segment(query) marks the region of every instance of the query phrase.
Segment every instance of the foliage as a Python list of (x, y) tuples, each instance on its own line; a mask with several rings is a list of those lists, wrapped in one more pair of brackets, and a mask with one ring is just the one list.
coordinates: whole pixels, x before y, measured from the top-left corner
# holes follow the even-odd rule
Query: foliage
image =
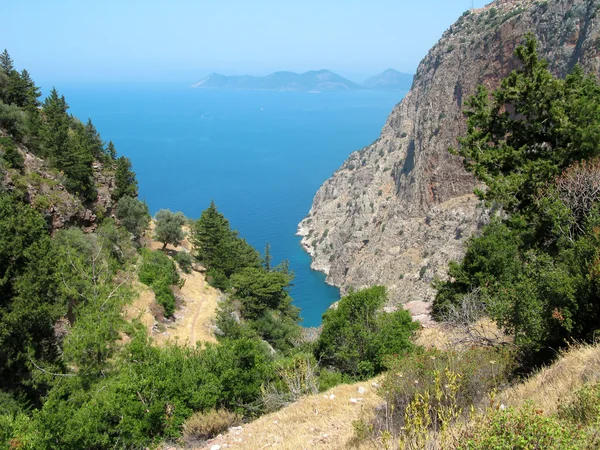
[[(130, 159), (122, 156), (116, 160), (116, 165), (115, 180), (116, 188), (113, 194), (113, 198), (116, 202), (124, 196), (137, 197), (137, 190), (138, 186), (135, 174), (132, 170), (132, 165)], [(110, 146), (111, 142), (110, 141), (108, 151), (110, 156), (115, 156), (114, 145)]]
[(270, 378), (271, 362), (262, 345), (255, 341), (247, 340), (229, 341), (217, 346), (209, 344), (204, 349), (170, 346), (163, 348), (152, 347), (141, 330), (135, 334), (116, 362), (118, 369), (107, 373), (90, 386), (83, 385), (79, 377), (61, 378), (49, 396), (43, 408), (34, 415), (29, 427), (15, 436), (29, 448), (58, 448), (65, 449), (131, 447), (137, 448), (165, 439), (177, 437), (184, 423), (194, 412), (225, 408), (231, 411), (242, 411), (242, 406), (253, 402), (259, 397), (261, 382)]
[(55, 252), (48, 233), (46, 223), (40, 213), (8, 196), (2, 194), (0, 201), (0, 346), (0, 389), (19, 388), (19, 384), (25, 381), (31, 368), (30, 362), (31, 358), (41, 361), (55, 362), (57, 358), (53, 328), (54, 322), (65, 313), (66, 299), (60, 294), (56, 272)]
[(371, 288), (353, 292), (341, 299), (337, 308), (328, 310), (323, 316), (323, 329), (316, 346), (316, 356), (325, 365), (331, 365), (344, 373), (357, 378), (366, 378), (380, 372), (385, 368), (384, 360), (387, 355), (399, 354), (412, 349), (411, 336), (418, 327), (407, 311), (401, 310), (390, 314), (378, 311), (386, 301), (387, 296), (385, 288), (380, 285)]
[(440, 436), (455, 420), (466, 415), (473, 406), (481, 406), (487, 401), (489, 395), (506, 385), (513, 365), (511, 354), (504, 350), (485, 348), (474, 348), (461, 351), (417, 350), (411, 353), (390, 358), (388, 362), (389, 370), (383, 382), (381, 391), (386, 403), (386, 407), (377, 418), (374, 429), (376, 433), (387, 433), (398, 436), (405, 441), (406, 448), (420, 448), (418, 442), (424, 443), (427, 439)]
[(561, 403), (559, 407), (558, 417), (575, 424), (579, 424), (583, 426), (595, 425), (600, 418), (600, 383), (588, 383), (579, 388), (575, 394), (575, 398), (571, 402)]
[(210, 206), (202, 212), (201, 216), (192, 226), (190, 240), (194, 248), (196, 258), (208, 269), (214, 274), (213, 276), (222, 281), (221, 272), (227, 279), (238, 270), (248, 267), (261, 268), (261, 259), (259, 253), (244, 240), (238, 237), (237, 231), (231, 230), (228, 220), (218, 210), (212, 201)]
[(26, 135), (26, 117), (23, 111), (15, 105), (8, 105), (0, 100), (0, 127), (4, 128), (4, 129), (19, 142)]
[(186, 250), (181, 250), (175, 254), (174, 259), (177, 263), (182, 271), (187, 274), (191, 273), (193, 264), (193, 259), (189, 252), (185, 251)]
[(170, 316), (174, 313), (175, 307), (175, 298), (170, 286), (175, 285), (181, 285), (182, 281), (172, 260), (161, 251), (152, 251), (148, 249), (142, 249), (142, 263), (138, 274), (140, 281), (152, 288), (155, 294), (156, 300), (163, 308), (166, 316)]
[(278, 410), (298, 400), (303, 396), (317, 394), (319, 391), (319, 380), (317, 363), (313, 356), (308, 354), (296, 354), (289, 358), (284, 358), (277, 361), (276, 365), (274, 378), (272, 382), (263, 385), (260, 402), (265, 412), (270, 412)]
[(480, 416), (475, 424), (465, 429), (457, 439), (458, 444), (454, 447), (458, 450), (482, 450), (486, 449), (511, 450), (516, 448), (529, 449), (568, 450), (576, 450), (597, 448), (600, 441), (593, 433), (589, 433), (574, 424), (562, 421), (553, 416), (548, 417), (530, 404), (521, 408), (492, 409), (486, 415)]
[(134, 198), (127, 196), (123, 196), (117, 204), (115, 213), (119, 223), (137, 239), (139, 239), (145, 229), (149, 226), (150, 220), (150, 215), (148, 207), (146, 203)]
[(14, 143), (11, 138), (7, 137), (0, 137), (0, 146), (4, 151), (2, 156), (4, 160), (8, 163), (9, 167), (20, 170), (24, 168), (24, 158), (22, 154)]
[(526, 350), (535, 351), (564, 344), (569, 339), (591, 339), (600, 318), (598, 295), (598, 233), (600, 222), (599, 197), (595, 192), (600, 165), (595, 158), (600, 150), (600, 85), (595, 78), (586, 76), (578, 67), (564, 80), (554, 78), (547, 69), (547, 63), (537, 57), (535, 40), (531, 37), (515, 52), (523, 67), (512, 73), (491, 96), (482, 86), (468, 104), (466, 136), (460, 139), (459, 154), (465, 158), (465, 166), (489, 187), (478, 194), (495, 208), (499, 206), (508, 216), (496, 217), (480, 236), (469, 241), (464, 262), (450, 264), (450, 280), (437, 284), (438, 291), (433, 308), (434, 314), (440, 319), (449, 306), (459, 304), (464, 296), (477, 290), (486, 310), (499, 326), (514, 335), (516, 343)]
[(156, 215), (155, 241), (156, 240), (163, 243), (163, 250), (169, 244), (176, 246), (178, 246), (185, 236), (182, 227), (186, 221), (185, 216), (180, 212), (174, 213), (167, 209), (162, 209)]

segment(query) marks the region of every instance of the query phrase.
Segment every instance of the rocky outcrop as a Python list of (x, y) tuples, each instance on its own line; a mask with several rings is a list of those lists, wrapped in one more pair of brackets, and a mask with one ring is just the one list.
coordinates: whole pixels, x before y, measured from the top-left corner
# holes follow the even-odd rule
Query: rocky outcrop
[(55, 169), (51, 168), (45, 160), (34, 155), (23, 145), (19, 143), (18, 148), (24, 158), (24, 168), (20, 170), (9, 169), (6, 173), (3, 182), (7, 190), (12, 191), (29, 203), (35, 208), (44, 214), (52, 233), (56, 230), (72, 226), (80, 227), (86, 232), (92, 232), (104, 218), (113, 215), (113, 204), (112, 195), (116, 187), (113, 167), (105, 167), (103, 163), (95, 161), (92, 166), (95, 185), (98, 194), (96, 200), (92, 202), (84, 202), (78, 197), (68, 192), (64, 185), (64, 175)]
[(310, 213), (299, 225), (298, 234), (302, 236), (302, 244), (313, 258), (312, 267), (327, 274), (327, 281), (345, 290), (375, 284), (388, 286), (391, 304), (414, 302), (422, 312), (421, 301), (430, 301), (435, 293), (430, 285), (433, 278), (446, 276), (448, 262), (462, 258), (465, 240), (478, 231), (488, 220), (488, 213), (472, 194), (476, 180), (463, 169), (461, 159), (448, 152), (466, 128), (462, 112), (465, 101), (481, 83), (493, 89), (516, 65), (514, 50), (529, 32), (534, 32), (540, 43), (540, 53), (547, 58), (554, 73), (563, 77), (578, 63), (588, 71), (598, 73), (600, 65), (599, 3), (591, 0), (498, 0), (481, 9), (467, 12), (447, 30), (419, 65), (411, 91), (391, 113), (378, 140), (371, 145), (353, 153), (337, 172), (316, 193)]

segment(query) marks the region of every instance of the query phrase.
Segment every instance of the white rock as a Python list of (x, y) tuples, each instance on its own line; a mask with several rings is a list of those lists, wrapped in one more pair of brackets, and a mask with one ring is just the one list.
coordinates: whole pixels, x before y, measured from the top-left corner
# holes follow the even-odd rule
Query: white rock
[(209, 450), (221, 450), (222, 446), (217, 444), (214, 445), (210, 447), (212, 448)]
[(366, 389), (364, 388), (365, 387), (359, 386), (357, 390), (359, 394), (364, 394), (366, 393)]
[(333, 394), (332, 393), (329, 397), (330, 401), (331, 400), (335, 399), (335, 395)]

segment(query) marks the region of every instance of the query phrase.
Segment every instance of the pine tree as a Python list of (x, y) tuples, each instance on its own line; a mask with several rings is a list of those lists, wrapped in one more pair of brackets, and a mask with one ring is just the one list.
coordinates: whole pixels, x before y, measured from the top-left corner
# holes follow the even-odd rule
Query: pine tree
[(117, 153), (114, 145), (112, 141), (109, 141), (106, 151), (107, 155), (114, 161), (118, 160), (117, 159)]
[(117, 201), (124, 196), (137, 197), (137, 188), (138, 186), (135, 173), (131, 169), (132, 165), (130, 159), (123, 156), (117, 159), (117, 165), (115, 177), (116, 189), (112, 197)]
[(271, 269), (271, 261), (272, 259), (270, 249), (270, 244), (267, 242), (265, 246), (265, 252), (263, 262), (264, 267), (266, 271), (270, 271)]
[(101, 138), (99, 133), (91, 121), (88, 117), (88, 121), (85, 127), (86, 132), (87, 144), (90, 151), (94, 158), (99, 161), (102, 161), (105, 157), (104, 143)]
[(0, 69), (1, 69), (8, 75), (10, 75), (14, 70), (14, 63), (7, 50), (5, 49), (0, 56)]
[(193, 245), (196, 258), (210, 268), (219, 266), (225, 255), (227, 241), (231, 240), (231, 232), (228, 220), (218, 211), (213, 200), (209, 207), (203, 211), (200, 218), (193, 226), (190, 241)]
[(60, 169), (56, 163), (57, 159), (59, 159), (61, 154), (67, 151), (69, 135), (69, 117), (67, 113), (68, 106), (65, 100), (64, 96), (60, 96), (54, 87), (50, 94), (45, 100), (43, 106), (43, 111), (45, 119), (42, 129), (42, 138), (45, 150), (49, 158), (54, 161), (56, 166)]
[(30, 75), (26, 69), (23, 69), (20, 75), (22, 81), (25, 88), (25, 100), (24, 104), (19, 106), (36, 108), (40, 106), (39, 97), (41, 96), (40, 87), (36, 86)]

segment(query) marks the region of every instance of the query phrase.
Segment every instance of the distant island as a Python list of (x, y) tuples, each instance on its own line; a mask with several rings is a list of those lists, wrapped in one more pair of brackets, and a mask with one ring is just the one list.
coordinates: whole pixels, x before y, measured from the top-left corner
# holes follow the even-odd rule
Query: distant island
[(263, 77), (246, 75), (240, 76), (227, 76), (216, 73), (211, 74), (192, 85), (193, 88), (214, 89), (262, 90), (322, 92), (320, 91), (342, 91), (366, 89), (387, 90), (409, 90), (412, 84), (413, 75), (399, 72), (392, 69), (388, 69), (380, 74), (367, 79), (363, 84), (356, 83), (328, 70), (309, 71), (301, 74), (287, 71), (279, 71)]

